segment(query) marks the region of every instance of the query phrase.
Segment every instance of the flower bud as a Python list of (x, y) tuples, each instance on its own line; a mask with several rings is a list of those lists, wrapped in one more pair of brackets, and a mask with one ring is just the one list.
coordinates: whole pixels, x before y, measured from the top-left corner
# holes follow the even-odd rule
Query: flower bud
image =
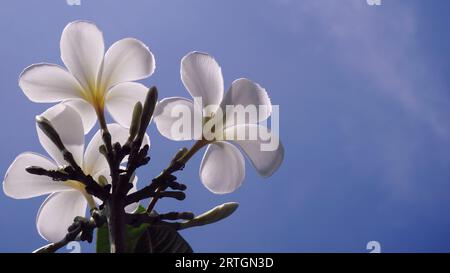
[(235, 202), (229, 202), (231, 203), (226, 203), (218, 206), (200, 215), (189, 221), (180, 224), (179, 229), (184, 229), (197, 226), (201, 226), (211, 224), (219, 221), (226, 218), (232, 214), (238, 208), (239, 204)]
[(36, 121), (38, 126), (44, 133), (57, 147), (60, 151), (66, 150), (59, 135), (48, 119), (42, 116), (36, 116)]
[(105, 156), (107, 155), (107, 150), (105, 145), (103, 143), (99, 148), (99, 153), (100, 153)]
[(104, 187), (104, 186), (108, 185), (108, 181), (105, 176), (101, 175), (98, 177), (98, 184)]
[(48, 253), (53, 252), (49, 250), (54, 247), (54, 244), (52, 243), (45, 245), (33, 251), (32, 253)]
[(129, 131), (129, 139), (132, 140), (135, 138), (139, 130), (141, 119), (142, 115), (143, 107), (141, 102), (137, 102), (134, 107), (132, 118), (132, 122)]
[(149, 89), (149, 90), (146, 97), (142, 112), (141, 119), (141, 124), (140, 122), (138, 137), (143, 137), (153, 115), (156, 105), (158, 97), (158, 93), (157, 88), (154, 86)]

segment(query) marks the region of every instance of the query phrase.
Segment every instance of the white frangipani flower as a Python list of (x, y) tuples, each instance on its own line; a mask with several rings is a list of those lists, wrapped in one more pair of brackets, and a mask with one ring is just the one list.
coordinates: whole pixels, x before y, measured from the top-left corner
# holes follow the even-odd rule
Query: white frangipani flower
[(131, 38), (122, 39), (112, 45), (105, 54), (104, 42), (102, 32), (92, 23), (84, 21), (76, 21), (68, 24), (63, 31), (60, 43), (61, 58), (68, 70), (55, 64), (41, 63), (32, 65), (24, 70), (19, 79), (19, 85), (27, 97), (33, 102), (48, 103), (63, 101), (74, 108), (81, 115), (85, 133), (90, 132), (96, 121), (96, 114), (103, 114), (105, 106), (115, 121), (128, 128), (131, 122), (131, 114), (136, 101), (144, 101), (148, 89), (143, 85), (132, 81), (146, 78), (153, 74), (155, 67), (155, 61), (154, 57), (145, 44), (138, 40)]
[[(28, 152), (20, 154), (13, 162), (6, 172), (3, 184), (3, 189), (6, 195), (18, 199), (25, 199), (43, 195), (50, 194), (41, 206), (38, 213), (36, 222), (39, 234), (48, 241), (56, 242), (64, 238), (67, 232), (67, 228), (73, 223), (73, 219), (77, 216), (85, 216), (87, 205), (91, 208), (96, 207), (96, 199), (85, 191), (85, 186), (80, 182), (71, 180), (62, 182), (53, 180), (49, 177), (29, 174), (25, 169), (31, 166), (37, 166), (49, 170), (56, 170), (67, 165), (60, 151), (37, 125), (38, 138), (41, 144), (53, 160), (39, 154)], [(81, 118), (75, 110), (69, 106), (63, 104), (59, 104), (45, 111), (42, 115), (50, 121), (59, 134), (64, 145), (73, 155), (75, 160), (86, 174), (90, 174), (97, 181), (100, 174), (109, 179), (109, 166), (104, 156), (99, 153), (99, 147), (103, 144), (100, 131), (96, 133), (84, 152), (84, 132)], [(112, 141), (123, 143), (127, 140), (128, 130), (117, 124), (109, 124), (108, 128), (113, 138)], [(131, 204), (126, 208), (130, 213), (137, 208), (137, 204)], [(137, 178), (133, 180), (134, 188), (130, 191), (136, 191)], [(144, 142), (149, 143), (148, 136)]]
[[(239, 140), (235, 135), (246, 131), (264, 129), (267, 133), (267, 128), (257, 124), (252, 124), (248, 121), (239, 121), (227, 116), (225, 109), (227, 105), (255, 106), (261, 108), (255, 123), (263, 121), (270, 117), (272, 109), (271, 103), (265, 89), (248, 79), (239, 79), (233, 82), (228, 92), (224, 95), (224, 86), (222, 73), (220, 67), (213, 57), (207, 54), (198, 52), (191, 52), (184, 57), (181, 62), (181, 78), (184, 85), (195, 101), (179, 97), (166, 98), (159, 102), (154, 116), (154, 120), (160, 133), (171, 140), (188, 140), (185, 138), (174, 134), (174, 125), (179, 122), (180, 117), (174, 114), (176, 107), (182, 106), (189, 109), (193, 119), (197, 116), (202, 117), (203, 140), (196, 144), (198, 149), (198, 143), (209, 144), (202, 160), (199, 173), (202, 182), (212, 193), (223, 194), (233, 192), (242, 184), (245, 176), (245, 162), (242, 154), (238, 147), (245, 153), (259, 174), (264, 177), (271, 176), (282, 163), (284, 156), (284, 149), (280, 142), (277, 149), (270, 151), (261, 151), (261, 145), (263, 141), (258, 137), (254, 140)], [(223, 139), (204, 140), (205, 124), (219, 113), (224, 113), (222, 126), (216, 127), (215, 131), (222, 130)], [(192, 120), (189, 134), (190, 139), (198, 139), (198, 132), (193, 128), (196, 121)], [(194, 104), (198, 98), (202, 99), (204, 107)]]

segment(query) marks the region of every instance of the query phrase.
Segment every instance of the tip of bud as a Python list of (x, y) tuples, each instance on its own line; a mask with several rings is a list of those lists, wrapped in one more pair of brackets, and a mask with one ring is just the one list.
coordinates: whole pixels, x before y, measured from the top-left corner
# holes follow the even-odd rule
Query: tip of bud
[(222, 207), (225, 208), (230, 211), (232, 210), (233, 213), (239, 206), (239, 203), (235, 202), (228, 202), (226, 203), (225, 203), (218, 207)]
[(51, 123), (45, 116), (41, 115), (36, 115), (35, 119), (36, 121), (36, 122), (40, 123), (44, 123), (52, 125), (51, 124)]
[(43, 175), (47, 173), (48, 172), (44, 169), (40, 167), (34, 166), (30, 166), (25, 169), (28, 173), (36, 175)]
[(156, 86), (152, 86), (151, 88), (150, 86), (149, 93), (150, 94), (155, 97), (157, 98), (158, 94), (158, 90)]
[(65, 148), (58, 133), (48, 119), (41, 115), (39, 115), (35, 117), (37, 125), (48, 138), (57, 146), (59, 150), (63, 151)]
[(176, 194), (174, 195), (175, 199), (179, 200), (180, 201), (184, 200), (186, 198), (186, 194), (183, 192), (175, 192)]

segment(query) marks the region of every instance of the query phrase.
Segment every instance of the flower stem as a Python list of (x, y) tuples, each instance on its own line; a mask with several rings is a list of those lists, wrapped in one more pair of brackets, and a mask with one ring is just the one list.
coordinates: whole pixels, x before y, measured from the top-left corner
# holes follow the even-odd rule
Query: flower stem
[(103, 109), (95, 108), (102, 132), (102, 138), (107, 152), (104, 155), (109, 163), (112, 188), (112, 192), (105, 204), (106, 214), (108, 226), (110, 245), (110, 253), (124, 253), (126, 250), (125, 229), (126, 221), (125, 223), (124, 199), (120, 185), (119, 168), (120, 163), (116, 160), (112, 145), (111, 136), (107, 127)]
[(95, 107), (95, 112), (96, 110), (97, 117), (99, 121), (100, 127), (103, 131), (108, 131), (108, 130), (104, 113), (104, 110), (99, 108), (100, 107)]
[(202, 148), (208, 144), (209, 144), (209, 142), (203, 139), (198, 141), (178, 160), (181, 164), (185, 165), (192, 157), (192, 156)]

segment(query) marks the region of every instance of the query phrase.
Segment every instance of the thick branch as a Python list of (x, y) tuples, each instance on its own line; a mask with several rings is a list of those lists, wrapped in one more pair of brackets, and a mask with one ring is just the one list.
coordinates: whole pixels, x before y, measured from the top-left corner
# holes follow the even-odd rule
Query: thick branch
[[(141, 149), (146, 130), (153, 114), (157, 99), (157, 89), (153, 86), (147, 94), (143, 109), (141, 103), (137, 103), (133, 112), (132, 125), (130, 129), (130, 135), (127, 142), (122, 146), (118, 143), (111, 143), (111, 136), (104, 120), (104, 115), (103, 111), (97, 111), (102, 129), (102, 136), (104, 144), (100, 147), (100, 151), (106, 158), (109, 164), (112, 181), (112, 192), (104, 202), (108, 222), (109, 236), (111, 247), (111, 253), (122, 252), (126, 251), (125, 230), (126, 220), (124, 209), (126, 205), (125, 198), (127, 194), (132, 187), (131, 179), (136, 169), (148, 163), (150, 159), (147, 155), (149, 147), (147, 144)], [(120, 169), (120, 165), (123, 159), (128, 154), (128, 163), (125, 171)]]

